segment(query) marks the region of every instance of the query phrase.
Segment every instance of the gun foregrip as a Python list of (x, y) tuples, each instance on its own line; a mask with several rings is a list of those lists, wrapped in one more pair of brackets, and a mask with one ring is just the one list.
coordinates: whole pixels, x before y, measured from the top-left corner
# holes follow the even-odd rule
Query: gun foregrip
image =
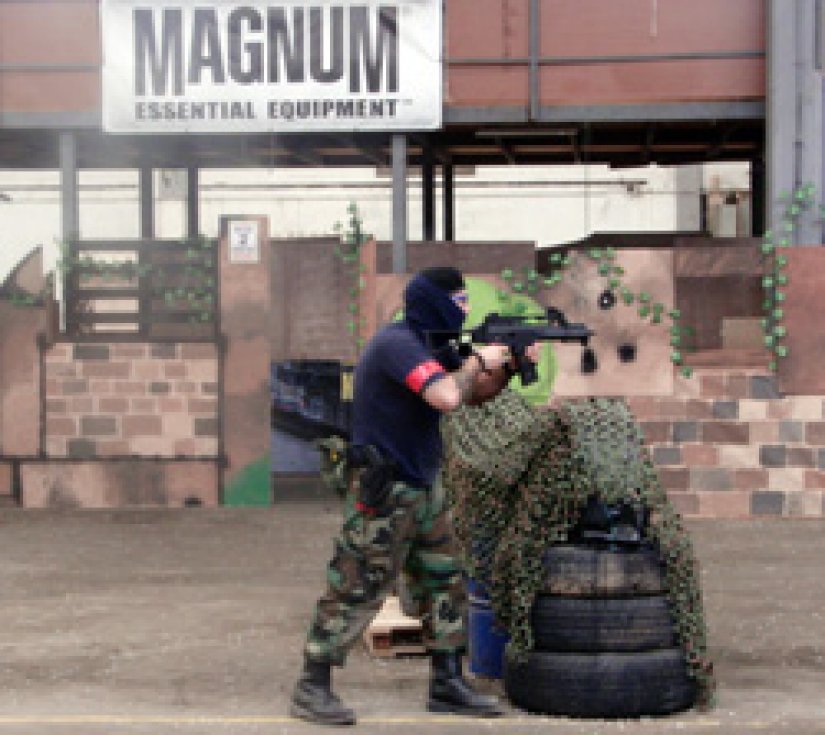
[(524, 355), (520, 355), (516, 360), (522, 386), (526, 386), (536, 382), (538, 379), (538, 370), (536, 364), (529, 359)]

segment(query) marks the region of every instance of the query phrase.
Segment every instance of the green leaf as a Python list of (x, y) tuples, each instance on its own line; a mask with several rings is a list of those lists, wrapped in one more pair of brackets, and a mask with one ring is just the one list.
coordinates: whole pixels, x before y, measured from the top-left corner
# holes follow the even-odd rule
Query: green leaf
[(776, 372), (778, 368), (778, 363), (774, 360), (772, 360), (769, 364), (769, 370), (773, 372)]
[(764, 255), (769, 255), (775, 251), (775, 245), (769, 242), (765, 242), (760, 245), (761, 251)]
[(523, 291), (524, 291), (524, 284), (520, 281), (516, 281), (512, 283), (511, 287), (515, 292), (519, 293)]
[(597, 248), (590, 249), (588, 254), (591, 259), (597, 260), (601, 259), (602, 255), (602, 251)]
[(781, 274), (776, 277), (776, 282), (777, 284), (782, 286), (787, 285), (788, 281), (788, 277), (785, 274)]
[(609, 282), (608, 283), (611, 290), (614, 290), (618, 288), (620, 284), (621, 283), (619, 279), (614, 277), (615, 278), (610, 278)]
[(625, 269), (620, 266), (613, 266), (613, 273), (618, 276), (621, 276), (625, 274)]
[(526, 270), (526, 278), (529, 280), (536, 280), (537, 276), (537, 272), (535, 269), (531, 268)]
[(559, 264), (562, 262), (563, 258), (562, 254), (558, 252), (553, 252), (550, 256), (550, 262), (553, 264)]
[(788, 247), (790, 244), (790, 240), (787, 238), (784, 238), (780, 239), (779, 244), (782, 247)]
[(599, 275), (604, 277), (608, 276), (611, 272), (611, 267), (609, 263), (603, 262), (598, 265), (598, 271)]
[(650, 307), (645, 304), (644, 304), (639, 307), (638, 312), (639, 316), (642, 318), (646, 318), (650, 313)]
[(547, 287), (551, 287), (555, 285), (558, 281), (554, 278), (550, 277), (543, 279), (543, 285)]
[(787, 330), (785, 326), (781, 325), (776, 325), (773, 329), (773, 333), (778, 337), (783, 337), (787, 334)]
[(777, 289), (774, 293), (774, 297), (775, 301), (779, 302), (783, 302), (784, 301), (786, 297), (785, 293)]
[(639, 301), (643, 303), (647, 303), (651, 301), (651, 297), (649, 293), (644, 291), (643, 291), (639, 293), (638, 297)]
[(678, 309), (671, 309), (668, 313), (669, 316), (673, 319), (677, 319), (681, 318), (682, 315), (680, 310)]
[(682, 376), (686, 378), (690, 378), (691, 377), (693, 373), (693, 369), (689, 366), (685, 366), (681, 368), (681, 372)]
[(615, 248), (611, 247), (607, 247), (604, 252), (604, 257), (611, 260), (615, 259), (616, 255), (616, 251)]
[(358, 305), (355, 303), (349, 303), (347, 307), (348, 312), (352, 314), (356, 314), (358, 311)]
[(354, 334), (356, 330), (356, 324), (354, 320), (349, 320), (347, 323), (347, 327), (348, 331), (352, 334)]
[(775, 338), (772, 334), (768, 334), (764, 336), (764, 340), (763, 340), (766, 347), (772, 347), (775, 342)]
[(776, 259), (775, 260), (777, 267), (782, 267), (786, 266), (788, 261), (786, 256), (782, 255), (777, 255)]
[(508, 269), (504, 269), (501, 273), (501, 277), (505, 280), (509, 280), (513, 278), (513, 273), (512, 269), (506, 268)]
[(624, 290), (621, 295), (623, 300), (626, 305), (632, 305), (635, 299), (633, 293), (628, 290)]
[(784, 316), (784, 309), (778, 307), (773, 310), (772, 315), (775, 319), (782, 319)]
[(671, 336), (670, 342), (671, 346), (676, 347), (677, 347), (681, 346), (682, 342), (681, 336), (677, 335), (672, 337)]
[(774, 279), (770, 276), (764, 276), (762, 280), (762, 287), (766, 289), (771, 289), (774, 285)]
[(775, 352), (778, 357), (783, 358), (787, 357), (789, 353), (789, 347), (782, 345), (776, 346)]
[(681, 364), (682, 360), (682, 356), (681, 352), (677, 351), (673, 351), (670, 356), (671, 361), (675, 364)]

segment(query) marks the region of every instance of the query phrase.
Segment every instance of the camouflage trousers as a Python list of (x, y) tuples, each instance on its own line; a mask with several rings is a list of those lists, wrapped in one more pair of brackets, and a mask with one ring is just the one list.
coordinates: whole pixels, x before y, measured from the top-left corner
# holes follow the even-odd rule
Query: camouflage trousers
[(466, 647), (465, 620), (466, 598), (460, 565), (454, 554), (455, 544), (448, 510), (439, 483), (432, 489), (411, 486), (401, 482), (394, 483), (388, 502), (379, 514), (372, 516), (356, 509), (358, 472), (354, 472), (348, 492), (343, 527), (334, 544), (334, 555), (327, 568), (327, 590), (317, 603), (304, 652), (309, 659), (343, 665), (348, 651), (378, 611), (399, 575), (404, 586), (405, 612), (421, 618), (424, 645), (428, 650), (461, 651)]

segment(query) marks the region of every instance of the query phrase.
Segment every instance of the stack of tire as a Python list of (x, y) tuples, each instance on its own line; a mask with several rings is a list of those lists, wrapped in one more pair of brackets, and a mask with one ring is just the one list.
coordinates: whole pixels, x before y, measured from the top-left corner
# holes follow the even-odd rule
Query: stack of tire
[(694, 681), (688, 677), (684, 653), (677, 643), (667, 599), (663, 565), (656, 550), (650, 543), (628, 545), (575, 543), (552, 546), (544, 556), (545, 582), (535, 601), (531, 619), (535, 647), (522, 662), (505, 661), (504, 684), (508, 696), (515, 705), (530, 712), (579, 717), (620, 718), (663, 715), (688, 709), (695, 703), (696, 691)]

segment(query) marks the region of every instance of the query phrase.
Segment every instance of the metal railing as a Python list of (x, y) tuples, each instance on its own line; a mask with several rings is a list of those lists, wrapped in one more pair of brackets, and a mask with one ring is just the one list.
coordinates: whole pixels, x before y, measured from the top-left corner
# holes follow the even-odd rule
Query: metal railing
[(204, 238), (184, 241), (152, 240), (75, 241), (66, 245), (61, 266), (64, 288), (66, 336), (91, 340), (119, 338), (141, 340), (172, 339), (180, 341), (200, 341), (214, 338), (217, 333), (218, 295), (217, 241)]

